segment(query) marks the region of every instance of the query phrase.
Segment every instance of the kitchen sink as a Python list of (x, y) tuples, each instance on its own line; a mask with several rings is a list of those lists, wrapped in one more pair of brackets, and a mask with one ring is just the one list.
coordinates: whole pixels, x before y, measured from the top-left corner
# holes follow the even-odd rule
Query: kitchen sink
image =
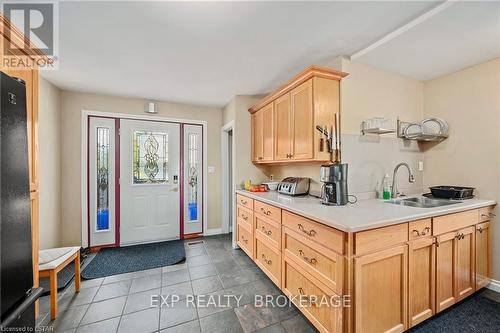
[(412, 198), (395, 199), (389, 200), (388, 203), (407, 206), (423, 208), (430, 208), (443, 206), (456, 204), (459, 202), (445, 199), (433, 199), (425, 197), (410, 197)]

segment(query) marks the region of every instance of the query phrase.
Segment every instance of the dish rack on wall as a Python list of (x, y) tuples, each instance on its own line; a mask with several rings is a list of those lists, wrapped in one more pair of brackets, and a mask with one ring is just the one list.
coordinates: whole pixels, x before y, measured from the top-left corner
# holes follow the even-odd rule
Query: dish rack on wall
[(445, 120), (438, 118), (427, 118), (420, 122), (405, 122), (398, 119), (397, 122), (397, 134), (398, 138), (410, 140), (422, 141), (426, 142), (437, 141), (441, 141), (445, 139), (449, 136), (449, 128), (448, 124)]

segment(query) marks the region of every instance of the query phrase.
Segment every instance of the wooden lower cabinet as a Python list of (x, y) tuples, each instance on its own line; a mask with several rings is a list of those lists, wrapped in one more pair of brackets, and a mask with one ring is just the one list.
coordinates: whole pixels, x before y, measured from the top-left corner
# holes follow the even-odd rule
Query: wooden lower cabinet
[(436, 255), (434, 238), (426, 238), (409, 242), (408, 248), (408, 301), (409, 317), (408, 326), (412, 327), (431, 317), (435, 314), (435, 275)]
[(471, 227), (466, 228), (459, 231), (459, 237), (457, 240), (457, 254), (456, 252), (457, 260), (457, 296), (459, 301), (470, 295), (476, 290), (475, 281), (475, 229), (472, 225)]
[(475, 247), (476, 251), (475, 254), (476, 276), (475, 275), (476, 283), (476, 290), (485, 287), (490, 283), (491, 275), (491, 264), (492, 260), (491, 255), (491, 233), (490, 222), (486, 222), (477, 225), (475, 233)]
[(269, 243), (269, 241), (265, 237), (267, 236), (262, 236), (256, 232), (255, 237), (255, 262), (278, 287), (281, 287), (281, 252)]
[(293, 261), (285, 258), (283, 262), (284, 278), (282, 288), (283, 292), (288, 296), (297, 307), (313, 324), (320, 332), (342, 332), (342, 307), (341, 298), (332, 290), (317, 280), (308, 272), (304, 270)]
[(237, 225), (237, 244), (250, 258), (254, 259), (254, 238), (252, 233), (252, 229), (247, 226), (246, 222), (242, 222), (242, 220), (238, 218)]
[(354, 332), (404, 332), (407, 328), (407, 316), (408, 302), (407, 297), (408, 269), (408, 249), (406, 244), (359, 257), (354, 259), (354, 305), (355, 309), (354, 318)]

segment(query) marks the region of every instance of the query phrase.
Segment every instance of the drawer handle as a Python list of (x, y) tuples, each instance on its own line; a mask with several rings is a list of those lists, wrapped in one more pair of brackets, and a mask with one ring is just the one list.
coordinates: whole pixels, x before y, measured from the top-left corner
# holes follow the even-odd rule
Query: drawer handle
[(418, 236), (418, 237), (427, 235), (430, 231), (430, 227), (426, 227), (421, 231), (419, 233), (419, 231), (415, 229), (412, 231), (414, 235)]
[(481, 216), (483, 218), (491, 218), (496, 217), (496, 214), (489, 212), (491, 213), (485, 214), (487, 213), (482, 213)]
[(298, 288), (299, 294), (304, 295), (305, 294), (303, 288), (301, 287)]
[(241, 199), (240, 201), (242, 205), (246, 205), (249, 203), (245, 200)]
[(309, 258), (306, 256), (305, 256), (303, 251), (299, 249), (299, 253), (302, 257), (304, 261), (308, 262), (310, 264), (315, 265), (317, 262), (316, 258)]
[(246, 243), (248, 243), (248, 239), (247, 238), (246, 240), (244, 236), (241, 236), (242, 240)]
[(269, 216), (271, 213), (271, 211), (267, 210), (267, 211), (262, 207), (260, 208), (262, 213), (267, 216)]
[(466, 236), (462, 233), (458, 234), (457, 232), (457, 235), (454, 237), (457, 238), (459, 240), (466, 238), (464, 237)]
[(271, 265), (272, 263), (272, 262), (270, 259), (266, 259), (265, 254), (262, 254), (262, 258), (266, 264)]
[(261, 228), (264, 233), (269, 236), (272, 235), (272, 231), (270, 230), (266, 230), (266, 229), (263, 225)]
[(309, 230), (309, 231), (304, 228), (302, 224), (298, 224), (298, 226), (299, 230), (300, 230), (304, 233), (309, 236), (313, 237), (318, 233), (313, 229)]
[(478, 227), (476, 230), (480, 233), (482, 233), (484, 229), (482, 227)]
[[(307, 299), (311, 305), (316, 307), (317, 305), (316, 301), (316, 297), (308, 296), (307, 295)], [(305, 293), (302, 287), (299, 287), (298, 289), (299, 293), (301, 296), (305, 296)]]
[(248, 216), (245, 216), (243, 213), (242, 216), (243, 220), (248, 221)]

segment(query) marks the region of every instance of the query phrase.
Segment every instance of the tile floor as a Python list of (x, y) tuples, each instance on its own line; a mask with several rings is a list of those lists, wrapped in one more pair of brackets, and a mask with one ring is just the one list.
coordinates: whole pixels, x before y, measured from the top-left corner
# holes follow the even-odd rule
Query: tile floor
[[(53, 327), (54, 332), (89, 332), (93, 333), (124, 332), (144, 333), (151, 332), (173, 333), (194, 332), (295, 332), (312, 332), (316, 331), (295, 307), (254, 307), (254, 295), (273, 295), (277, 297), (282, 294), (274, 285), (241, 250), (232, 250), (230, 234), (203, 238), (203, 242), (185, 241), (187, 259), (185, 263), (150, 270), (117, 275), (91, 280), (82, 280), (82, 288), (79, 294), (74, 294), (74, 286), (72, 282), (59, 296), (59, 315), (55, 321), (50, 321), (50, 304), (48, 295), (41, 299), (38, 325)], [(179, 301), (172, 306), (151, 307), (151, 295), (175, 295), (179, 296)], [(206, 303), (195, 306), (189, 302), (186, 295), (205, 295), (197, 299)], [(239, 303), (234, 299), (227, 300), (223, 295), (234, 295), (240, 298)], [(220, 304), (216, 307), (210, 300), (219, 300)]]

